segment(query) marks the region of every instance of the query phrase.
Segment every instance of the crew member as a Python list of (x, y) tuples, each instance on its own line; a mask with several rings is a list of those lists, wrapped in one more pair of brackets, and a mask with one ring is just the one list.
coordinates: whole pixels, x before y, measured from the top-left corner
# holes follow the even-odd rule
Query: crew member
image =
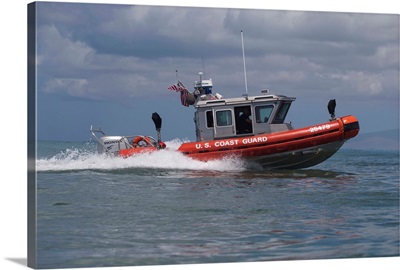
[(240, 134), (248, 133), (252, 133), (252, 122), (250, 118), (249, 117), (251, 116), (250, 109), (251, 108), (245, 107), (241, 115), (239, 117), (237, 123), (237, 133)]

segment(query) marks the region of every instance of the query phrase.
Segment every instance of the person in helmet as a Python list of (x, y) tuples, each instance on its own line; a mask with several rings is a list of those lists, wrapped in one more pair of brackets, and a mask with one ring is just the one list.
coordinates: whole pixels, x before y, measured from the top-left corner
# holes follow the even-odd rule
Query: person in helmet
[(165, 143), (161, 141), (161, 142), (158, 143), (159, 147), (159, 149), (165, 149), (166, 148), (166, 144)]

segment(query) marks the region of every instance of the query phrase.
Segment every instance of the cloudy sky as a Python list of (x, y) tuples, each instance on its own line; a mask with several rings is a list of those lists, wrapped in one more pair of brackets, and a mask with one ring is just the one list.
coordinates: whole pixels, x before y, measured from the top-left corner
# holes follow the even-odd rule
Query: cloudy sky
[(88, 140), (90, 125), (101, 126), (106, 133), (116, 135), (146, 134), (156, 136), (151, 114), (156, 111), (163, 117), (162, 136), (164, 140), (179, 138), (195, 139), (193, 118), (194, 108), (180, 105), (179, 96), (166, 88), (176, 82), (176, 69), (180, 79), (191, 91), (200, 71), (204, 71), (207, 78), (213, 78), (214, 90), (226, 97), (241, 96), (245, 91), (240, 30), (244, 32), (248, 88), (250, 96), (259, 94), (261, 89), (267, 88), (273, 93), (297, 97), (287, 117), (296, 128), (326, 122), (329, 117), (326, 106), (329, 99), (335, 98), (337, 103), (336, 116), (352, 114), (359, 118), (362, 132), (370, 132), (399, 128), (399, 15), (380, 14), (259, 10), (227, 8), (205, 8), (38, 2), (37, 7), (37, 74), (38, 140)]

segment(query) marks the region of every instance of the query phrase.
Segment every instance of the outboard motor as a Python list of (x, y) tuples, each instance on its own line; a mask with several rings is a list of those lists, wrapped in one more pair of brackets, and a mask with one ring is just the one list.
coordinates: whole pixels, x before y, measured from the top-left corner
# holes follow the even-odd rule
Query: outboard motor
[(120, 150), (124, 149), (128, 149), (130, 145), (127, 139), (127, 138), (120, 136), (104, 136), (99, 138), (99, 142), (97, 146), (98, 153), (101, 154), (105, 153), (118, 154)]
[(331, 99), (328, 104), (327, 109), (328, 107), (328, 111), (331, 117), (331, 120), (334, 120), (335, 118), (335, 113), (336, 103), (335, 99)]

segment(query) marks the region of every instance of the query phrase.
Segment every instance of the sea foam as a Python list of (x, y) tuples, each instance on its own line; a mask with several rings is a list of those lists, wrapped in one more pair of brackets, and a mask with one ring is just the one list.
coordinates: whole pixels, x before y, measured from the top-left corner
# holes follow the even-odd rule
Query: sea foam
[(235, 158), (227, 158), (220, 160), (214, 160), (206, 162), (199, 161), (188, 157), (177, 151), (180, 145), (187, 140), (174, 139), (166, 142), (167, 148), (162, 150), (153, 152), (140, 154), (125, 158), (102, 154), (98, 154), (95, 150), (90, 151), (82, 148), (78, 148), (66, 149), (51, 157), (42, 158), (36, 159), (36, 169), (38, 172), (47, 171), (62, 171), (85, 170), (110, 170), (134, 168), (176, 169), (181, 170), (189, 170), (236, 171), (241, 171), (245, 170), (245, 165), (242, 160)]

